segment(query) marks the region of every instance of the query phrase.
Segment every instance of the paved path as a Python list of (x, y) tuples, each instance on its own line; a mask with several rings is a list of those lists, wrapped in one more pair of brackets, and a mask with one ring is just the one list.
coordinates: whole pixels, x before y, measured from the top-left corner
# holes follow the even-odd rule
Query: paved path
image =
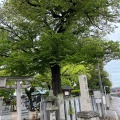
[(112, 99), (110, 103), (110, 108), (111, 109), (107, 110), (107, 116), (108, 120), (120, 120), (120, 98), (118, 97), (111, 97)]

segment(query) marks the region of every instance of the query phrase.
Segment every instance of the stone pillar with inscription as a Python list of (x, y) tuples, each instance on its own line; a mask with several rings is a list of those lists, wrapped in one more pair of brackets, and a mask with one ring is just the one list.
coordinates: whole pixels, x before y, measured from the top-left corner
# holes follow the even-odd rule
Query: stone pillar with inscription
[(89, 95), (88, 84), (86, 75), (80, 75), (79, 78), (80, 89), (81, 97), (81, 112), (78, 112), (77, 115), (77, 120), (99, 120), (99, 113), (98, 113), (94, 111), (92, 111), (92, 108), (90, 99)]
[(80, 89), (81, 97), (81, 104), (82, 102), (81, 107), (81, 111), (91, 111), (92, 107), (91, 109), (91, 103), (89, 95), (88, 84), (86, 75), (80, 75), (79, 78)]

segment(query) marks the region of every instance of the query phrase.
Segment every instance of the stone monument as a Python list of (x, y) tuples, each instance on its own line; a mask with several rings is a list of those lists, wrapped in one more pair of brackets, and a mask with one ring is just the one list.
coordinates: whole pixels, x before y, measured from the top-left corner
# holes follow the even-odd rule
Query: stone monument
[(79, 78), (80, 89), (81, 95), (81, 104), (82, 102), (81, 107), (81, 111), (91, 111), (92, 110), (91, 105), (91, 103), (89, 95), (88, 84), (86, 75), (80, 75)]
[(94, 111), (92, 111), (91, 101), (90, 100), (88, 86), (87, 79), (86, 75), (80, 75), (79, 78), (80, 87), (81, 97), (81, 104), (82, 102), (81, 107), (81, 112), (78, 112), (77, 115), (77, 120), (99, 120), (99, 113), (98, 113)]

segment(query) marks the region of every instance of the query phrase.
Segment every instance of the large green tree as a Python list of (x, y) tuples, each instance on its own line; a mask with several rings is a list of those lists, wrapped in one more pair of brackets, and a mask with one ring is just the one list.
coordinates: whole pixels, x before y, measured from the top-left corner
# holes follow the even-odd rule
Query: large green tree
[[(11, 48), (4, 51), (9, 58), (4, 59), (6, 67), (13, 72), (14, 75), (22, 75), (39, 73), (43, 71), (46, 67), (50, 67), (52, 75), (52, 87), (55, 95), (61, 92), (60, 64), (60, 62), (73, 55), (78, 52), (78, 44), (80, 40), (84, 37), (97, 36), (102, 33), (106, 33), (112, 31), (111, 22), (117, 22), (119, 19), (119, 0), (101, 0), (97, 1), (91, 0), (87, 1), (77, 0), (51, 0), (47, 1), (43, 0), (39, 1), (33, 0), (7, 0), (2, 9), (1, 7), (0, 19), (1, 23), (2, 23), (0, 28), (9, 32), (8, 39), (9, 37), (9, 44)], [(85, 61), (85, 59), (81, 59), (81, 61)], [(14, 66), (13, 64), (14, 61)]]

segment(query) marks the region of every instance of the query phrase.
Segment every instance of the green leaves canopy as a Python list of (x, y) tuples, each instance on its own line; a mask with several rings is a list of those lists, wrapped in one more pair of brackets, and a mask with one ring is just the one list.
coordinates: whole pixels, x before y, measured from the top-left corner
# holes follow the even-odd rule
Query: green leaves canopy
[[(77, 54), (74, 58), (80, 60), (78, 61), (88, 60), (88, 57), (90, 62), (96, 57), (103, 57), (104, 52), (100, 51), (99, 45), (96, 41), (101, 41), (97, 39), (90, 40), (86, 44), (86, 40), (82, 40), (83, 37), (98, 36), (101, 32), (103, 33), (112, 31), (113, 26), (110, 26), (111, 22), (117, 22), (119, 19), (119, 0), (112, 1), (104, 0), (95, 1), (93, 0), (87, 1), (75, 0), (71, 1), (66, 0), (62, 1), (56, 0), (45, 1), (43, 0), (39, 1), (31, 0), (10, 0), (6, 1), (3, 8), (1, 8), (1, 29), (9, 32), (8, 39), (9, 37), (9, 45), (13, 47), (9, 49), (11, 58), (8, 60), (10, 64), (13, 62), (17, 65), (8, 68), (15, 69), (20, 74), (26, 73), (31, 74), (37, 72), (42, 72), (46, 66), (47, 68), (51, 64), (59, 64), (59, 62), (63, 60), (67, 57), (71, 56), (73, 57), (73, 54)], [(81, 45), (85, 47), (81, 49)], [(99, 47), (92, 48), (97, 45)], [(90, 44), (94, 44), (95, 44), (91, 47)], [(79, 50), (79, 53), (76, 51)]]
[[(107, 56), (107, 49), (109, 48), (110, 50), (108, 50), (109, 54), (114, 52), (114, 54), (117, 53), (115, 48), (115, 52), (110, 49), (114, 49), (110, 47), (101, 50), (98, 44), (93, 44), (97, 47), (91, 47), (89, 43), (84, 42), (83, 38), (86, 38), (94, 36), (101, 36), (101, 34), (105, 34), (112, 31), (114, 27), (110, 23), (119, 21), (119, 9), (120, 7), (119, 0), (101, 0), (97, 1), (91, 0), (87, 1), (79, 0), (51, 0), (47, 1), (43, 0), (38, 1), (34, 0), (8, 0), (4, 5), (4, 7), (0, 8), (0, 21), (1, 23), (0, 28), (10, 33), (8, 35), (10, 48), (4, 56), (9, 55), (9, 58), (5, 59), (4, 65), (9, 68), (9, 70), (13, 72), (13, 74), (18, 75), (35, 74), (44, 71), (46, 67), (50, 66), (52, 69), (57, 64), (59, 69), (59, 63), (64, 60), (68, 60), (71, 59), (75, 62), (81, 61), (94, 62), (98, 58), (103, 58)], [(60, 77), (56, 78), (54, 77), (53, 84), (58, 78), (60, 82)], [(58, 70), (57, 76), (61, 72)], [(94, 39), (94, 41), (99, 41), (98, 39)], [(105, 43), (104, 41), (101, 45)], [(110, 56), (109, 60), (110, 58), (114, 56)], [(56, 74), (55, 72), (53, 76)], [(85, 46), (82, 45), (85, 44)], [(54, 69), (52, 72), (53, 73)]]
[(89, 63), (91, 63), (95, 64), (99, 62), (108, 62), (113, 59), (119, 59), (120, 57), (120, 53), (119, 55), (120, 50), (120, 46), (119, 42), (115, 42), (111, 40), (112, 41), (108, 41), (104, 39), (103, 40), (98, 38), (87, 38), (80, 40), (78, 43), (78, 48), (77, 48), (79, 52), (75, 53), (74, 56), (68, 58), (68, 60), (75, 61), (73, 62), (82, 61)]

